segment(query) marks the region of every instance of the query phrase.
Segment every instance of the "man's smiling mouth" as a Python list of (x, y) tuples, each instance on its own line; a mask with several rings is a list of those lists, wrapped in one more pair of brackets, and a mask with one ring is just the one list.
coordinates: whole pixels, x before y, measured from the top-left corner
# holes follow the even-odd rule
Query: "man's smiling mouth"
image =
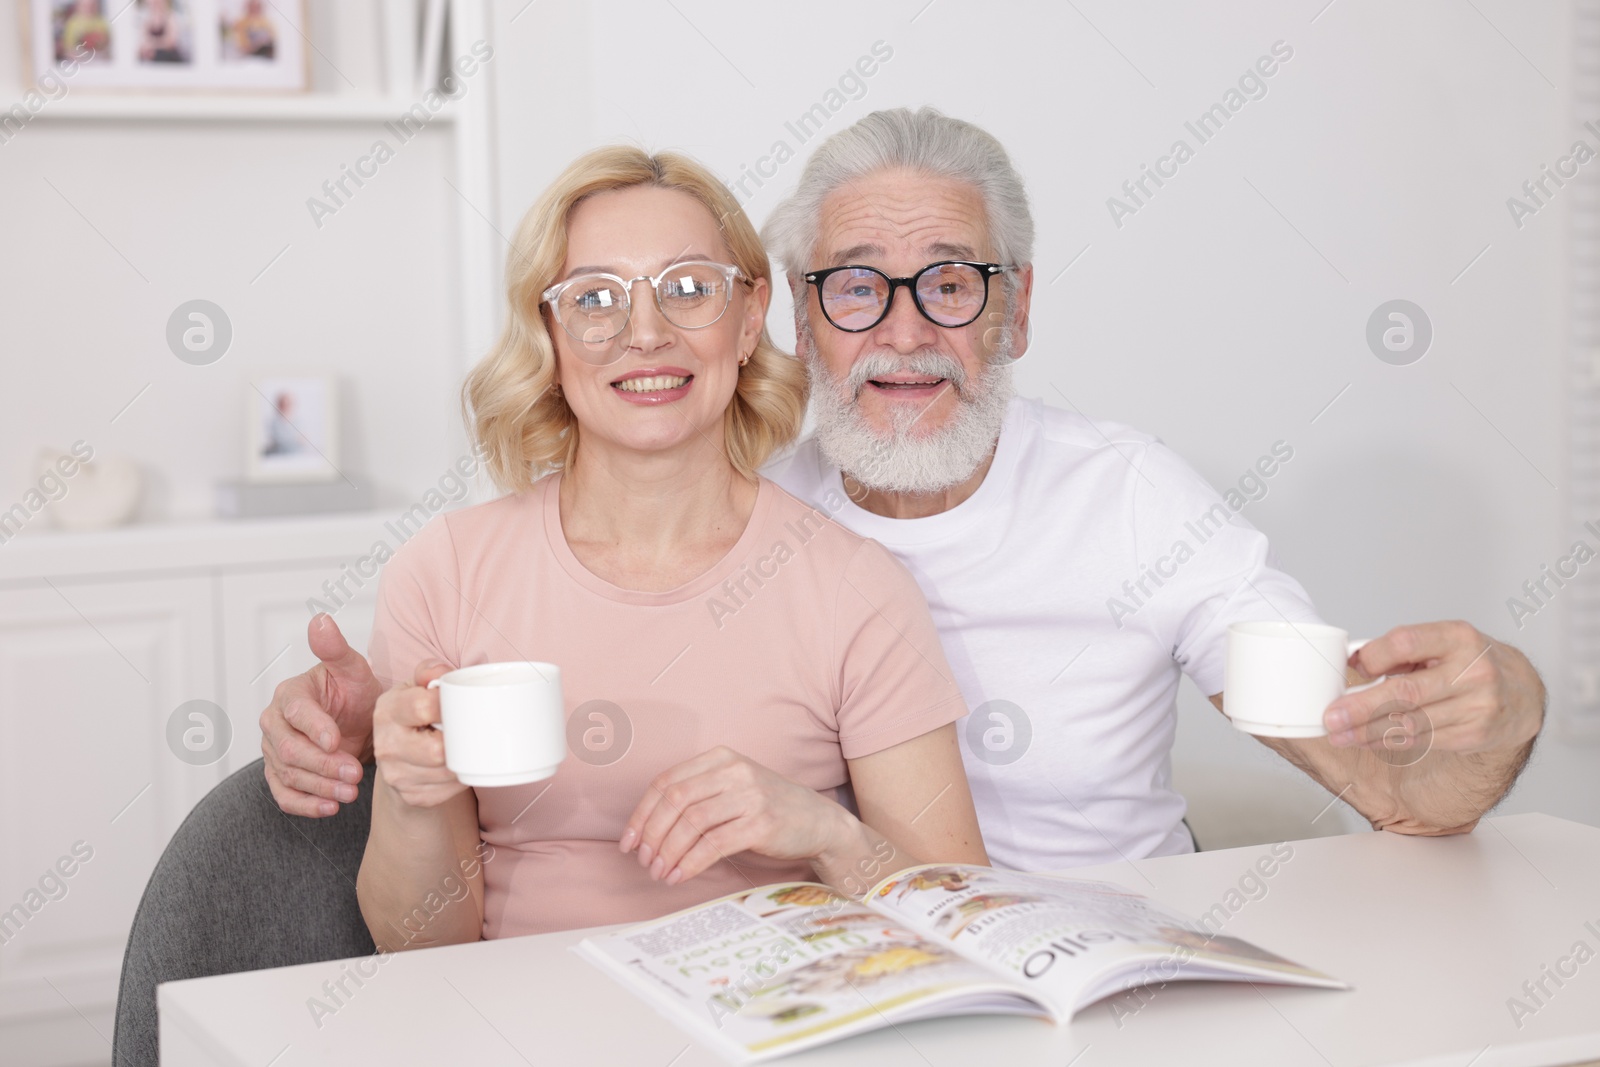
[(931, 390), (946, 383), (948, 379), (940, 377), (923, 376), (921, 377), (899, 377), (891, 379), (869, 379), (868, 384), (884, 392), (918, 392)]

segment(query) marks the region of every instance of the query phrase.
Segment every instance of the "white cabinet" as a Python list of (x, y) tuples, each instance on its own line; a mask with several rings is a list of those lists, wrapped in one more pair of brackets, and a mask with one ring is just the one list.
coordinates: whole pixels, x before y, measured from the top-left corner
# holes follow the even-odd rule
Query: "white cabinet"
[(166, 748), (167, 717), (185, 699), (213, 697), (216, 679), (209, 644), (213, 595), (209, 580), (189, 577), (163, 581), (78, 584), (63, 580), (0, 594), (0, 854), (0, 1023), (54, 1016), (76, 1024), (59, 1027), (62, 1050), (92, 1056), (103, 1043), (90, 1024), (108, 1036), (119, 963), (139, 893), (164, 844), (190, 806), (217, 780), (216, 769), (182, 765)]
[[(313, 663), (305, 638), (309, 598), (327, 599), (321, 585), (366, 552), (383, 529), (383, 516), (363, 515), (328, 519), (263, 521), (18, 537), (0, 548), (0, 1050), (7, 1066), (109, 1063), (114, 1005), (123, 949), (140, 895), (160, 853), (189, 810), (218, 780), (260, 756), (259, 714), (277, 683)], [(175, 710), (192, 699), (220, 704), (231, 725), (232, 740), (225, 756), (202, 766), (178, 758), (185, 721), (168, 731)], [(356, 648), (365, 650), (377, 584), (375, 576), (341, 599), (335, 618)]]

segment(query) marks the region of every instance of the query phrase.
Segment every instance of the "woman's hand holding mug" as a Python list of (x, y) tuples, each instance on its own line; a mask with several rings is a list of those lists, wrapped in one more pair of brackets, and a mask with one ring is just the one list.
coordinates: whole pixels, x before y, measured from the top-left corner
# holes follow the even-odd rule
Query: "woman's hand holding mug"
[(420, 687), (398, 688), (382, 695), (374, 715), (374, 744), (381, 778), (407, 803), (419, 807), (436, 807), (467, 788), (516, 786), (551, 777), (566, 755), (560, 668), (534, 660), (481, 664), (440, 673)]
[(407, 805), (425, 808), (437, 807), (468, 788), (446, 766), (443, 736), (432, 726), (441, 720), (439, 693), (434, 689), (422, 686), (403, 686), (386, 691), (378, 699), (373, 718), (373, 743), (377, 764), (378, 783), (389, 788)]

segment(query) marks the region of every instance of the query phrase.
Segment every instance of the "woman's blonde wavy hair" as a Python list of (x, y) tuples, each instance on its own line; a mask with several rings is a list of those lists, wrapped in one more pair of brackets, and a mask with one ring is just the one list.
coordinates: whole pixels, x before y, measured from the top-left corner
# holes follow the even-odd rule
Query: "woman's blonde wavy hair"
[[(771, 280), (769, 262), (757, 232), (729, 190), (701, 164), (676, 153), (651, 154), (632, 146), (616, 145), (593, 150), (572, 163), (528, 211), (518, 228), (506, 266), (509, 313), (499, 340), (468, 376), (462, 391), (463, 417), (483, 452), (488, 473), (504, 491), (522, 492), (547, 472), (572, 468), (577, 452), (580, 428), (572, 411), (556, 388), (556, 355), (550, 329), (560, 329), (547, 315), (540, 299), (544, 290), (558, 279), (567, 254), (567, 227), (574, 207), (596, 193), (642, 186), (680, 190), (694, 197), (712, 213), (733, 261), (747, 278)], [(799, 361), (775, 347), (764, 326), (750, 361), (739, 370), (736, 390), (724, 416), (724, 453), (738, 472), (750, 478), (771, 455), (794, 439), (802, 426), (807, 398), (806, 374)]]

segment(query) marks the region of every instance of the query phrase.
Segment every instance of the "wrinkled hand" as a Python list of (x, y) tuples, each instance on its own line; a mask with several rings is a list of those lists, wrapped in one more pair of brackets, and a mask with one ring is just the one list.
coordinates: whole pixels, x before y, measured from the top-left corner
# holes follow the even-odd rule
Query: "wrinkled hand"
[(637, 849), (639, 863), (649, 868), (650, 877), (675, 885), (700, 874), (720, 860), (745, 851), (780, 860), (814, 859), (825, 856), (848, 832), (850, 817), (841, 806), (721, 745), (665, 771), (653, 781), (629, 819), (618, 845), (624, 853)]
[(1357, 746), (1372, 750), (1414, 750), (1428, 747), (1457, 752), (1482, 752), (1518, 748), (1537, 735), (1544, 720), (1545, 689), (1537, 673), (1522, 652), (1487, 637), (1466, 622), (1441, 622), (1398, 627), (1361, 647), (1349, 661), (1367, 679), (1387, 675), (1388, 679), (1362, 692), (1348, 694), (1330, 704), (1323, 717), (1330, 743), (1338, 747)]
[(373, 718), (373, 742), (377, 765), (378, 783), (392, 790), (406, 805), (424, 808), (437, 807), (468, 788), (446, 767), (443, 734), (431, 726), (441, 720), (439, 691), (427, 688), (427, 683), (451, 669), (444, 664), (432, 663), (418, 667), (415, 685), (398, 687), (381, 694)]
[(265, 773), (274, 799), (285, 812), (310, 817), (331, 816), (339, 811), (339, 802), (355, 801), (365, 759), (370, 758), (372, 711), (382, 688), (364, 657), (347, 643), (331, 616), (319, 613), (308, 625), (308, 643), (320, 662), (304, 673), (278, 684), (271, 702), (260, 716)]

